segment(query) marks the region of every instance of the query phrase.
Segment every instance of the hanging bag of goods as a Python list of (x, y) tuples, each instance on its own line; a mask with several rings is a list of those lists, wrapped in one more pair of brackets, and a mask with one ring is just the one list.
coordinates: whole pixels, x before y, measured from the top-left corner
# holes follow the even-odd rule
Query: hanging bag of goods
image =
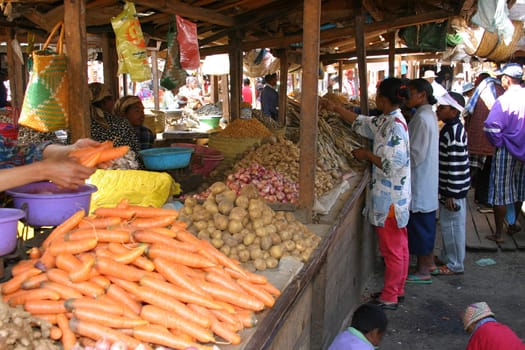
[(180, 51), (180, 64), (183, 69), (190, 70), (195, 70), (199, 68), (200, 64), (200, 57), (198, 40), (197, 35), (197, 25), (194, 23), (177, 15), (176, 17), (177, 29), (177, 39), (179, 43)]
[(167, 53), (166, 62), (160, 82), (161, 86), (169, 90), (177, 89), (185, 85), (187, 74), (181, 67), (179, 45), (177, 38), (177, 27), (174, 18), (170, 22), (170, 26), (167, 35)]
[[(64, 25), (61, 21), (55, 25), (41, 50), (32, 52), (33, 65), (23, 102), (19, 122), (19, 124), (41, 132), (50, 132), (68, 128), (69, 111), (68, 92), (67, 59), (63, 52)], [(55, 52), (48, 49), (49, 44), (56, 33), (60, 29), (59, 37)]]
[(115, 33), (118, 58), (118, 74), (129, 74), (131, 81), (140, 82), (152, 79), (151, 69), (148, 62), (147, 56), (146, 45), (139, 21), (137, 17), (134, 4), (130, 2), (126, 2), (124, 6), (124, 10), (117, 16), (111, 19), (112, 26)]

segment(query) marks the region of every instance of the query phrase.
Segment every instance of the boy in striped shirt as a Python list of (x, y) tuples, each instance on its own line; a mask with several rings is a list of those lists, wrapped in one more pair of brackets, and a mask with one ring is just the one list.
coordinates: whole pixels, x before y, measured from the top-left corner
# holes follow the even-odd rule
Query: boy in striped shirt
[(440, 221), (443, 243), (443, 248), (441, 256), (442, 265), (432, 272), (436, 275), (448, 275), (461, 274), (464, 270), (465, 246), (466, 196), (470, 186), (470, 171), (467, 144), (467, 136), (459, 116), (463, 110), (465, 103), (464, 98), (458, 93), (450, 92), (438, 98), (437, 117), (444, 123), (439, 136), (439, 175)]

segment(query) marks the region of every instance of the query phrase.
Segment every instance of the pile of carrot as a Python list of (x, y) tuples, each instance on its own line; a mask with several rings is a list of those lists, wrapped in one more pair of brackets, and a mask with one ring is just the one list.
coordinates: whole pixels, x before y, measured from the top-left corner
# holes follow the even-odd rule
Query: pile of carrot
[(98, 146), (94, 146), (77, 149), (70, 152), (69, 156), (76, 159), (79, 163), (87, 167), (94, 167), (101, 163), (108, 162), (121, 157), (125, 155), (129, 150), (129, 146), (114, 147), (113, 142), (108, 140), (108, 141), (101, 142)]
[(149, 350), (152, 346), (164, 346), (176, 349), (192, 347), (199, 349), (212, 349), (214, 344), (227, 343), (238, 344), (242, 341), (239, 333), (243, 328), (256, 326), (255, 313), (273, 305), (280, 292), (262, 276), (243, 269), (239, 262), (229, 258), (206, 241), (200, 240), (186, 230), (186, 224), (176, 221), (177, 210), (134, 206), (124, 200), (114, 208), (97, 208), (92, 216), (87, 217), (81, 209), (51, 232), (40, 248), (31, 248), (30, 259), (21, 261), (12, 269), (13, 278), (1, 285), (3, 300), (13, 306), (22, 305), (26, 311), (53, 324), (52, 337), (61, 341), (65, 350), (72, 349), (77, 342), (87, 347), (102, 339), (112, 342), (124, 342), (131, 350), (142, 344)]

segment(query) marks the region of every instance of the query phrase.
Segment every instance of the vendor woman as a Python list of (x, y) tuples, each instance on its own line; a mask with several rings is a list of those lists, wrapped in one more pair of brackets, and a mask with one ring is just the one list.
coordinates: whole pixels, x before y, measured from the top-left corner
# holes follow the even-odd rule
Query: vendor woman
[(127, 119), (134, 129), (141, 149), (147, 149), (152, 147), (155, 139), (155, 134), (150, 129), (143, 125), (145, 117), (144, 112), (144, 107), (139, 97), (135, 96), (124, 96), (118, 100), (115, 104), (113, 111), (115, 115)]

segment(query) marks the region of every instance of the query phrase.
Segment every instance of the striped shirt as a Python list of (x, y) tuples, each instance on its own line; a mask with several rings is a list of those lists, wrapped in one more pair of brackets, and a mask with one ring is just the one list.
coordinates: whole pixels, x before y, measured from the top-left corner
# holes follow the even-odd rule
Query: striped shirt
[(458, 117), (454, 119), (445, 122), (440, 132), (439, 141), (439, 195), (446, 198), (456, 198), (458, 199), (465, 198), (470, 186), (470, 179), (469, 160), (467, 146), (467, 136), (464, 128)]

